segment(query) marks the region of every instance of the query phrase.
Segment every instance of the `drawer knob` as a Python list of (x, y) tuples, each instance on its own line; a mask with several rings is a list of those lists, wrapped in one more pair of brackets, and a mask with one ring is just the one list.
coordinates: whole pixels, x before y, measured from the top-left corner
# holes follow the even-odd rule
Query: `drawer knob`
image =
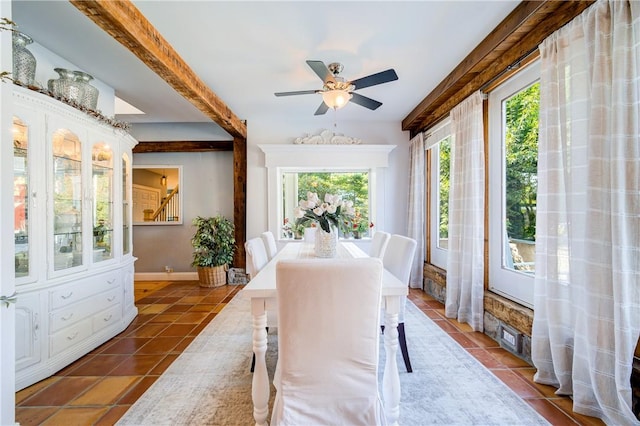
[(66, 295), (61, 295), (61, 298), (66, 300), (66, 299), (70, 298), (73, 294), (72, 290), (71, 292), (70, 292)]
[(111, 314), (107, 317), (106, 317), (102, 319), (106, 322), (110, 321), (110, 319), (111, 319), (113, 315)]
[(78, 333), (79, 332), (75, 332), (73, 335), (67, 336), (67, 340), (73, 340), (77, 337)]
[(66, 316), (62, 316), (61, 319), (64, 321), (66, 321), (72, 318), (74, 314), (72, 313), (70, 313), (70, 314)]
[(107, 298), (108, 302), (112, 302), (115, 298), (117, 296), (112, 296)]

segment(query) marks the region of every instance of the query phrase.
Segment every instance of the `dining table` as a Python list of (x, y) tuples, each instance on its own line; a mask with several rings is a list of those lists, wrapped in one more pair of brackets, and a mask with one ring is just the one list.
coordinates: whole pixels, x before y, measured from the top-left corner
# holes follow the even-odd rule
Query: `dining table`
[[(250, 297), (253, 333), (252, 337), (255, 365), (252, 380), (253, 415), (257, 426), (268, 425), (267, 420), (269, 408), (270, 386), (266, 363), (266, 354), (268, 345), (267, 318), (269, 312), (277, 303), (276, 280), (276, 264), (282, 259), (315, 259), (314, 243), (304, 242), (289, 242), (240, 290)], [(408, 293), (408, 286), (384, 268), (382, 279), (382, 306), (384, 313), (384, 338), (385, 362), (381, 388), (386, 420), (389, 425), (398, 425), (400, 399), (400, 380), (396, 356), (398, 348), (398, 317), (402, 304)], [(351, 258), (368, 257), (368, 255), (353, 242), (341, 241), (337, 244), (336, 258)]]

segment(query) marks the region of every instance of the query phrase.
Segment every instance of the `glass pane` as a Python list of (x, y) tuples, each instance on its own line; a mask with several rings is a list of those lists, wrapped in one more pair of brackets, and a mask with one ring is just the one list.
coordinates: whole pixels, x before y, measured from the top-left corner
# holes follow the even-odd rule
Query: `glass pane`
[(53, 243), (54, 257), (54, 270), (62, 270), (82, 264), (82, 185), (81, 162), (81, 143), (77, 136), (67, 130), (57, 130), (53, 135), (53, 185), (54, 235)]
[(504, 213), (506, 228), (504, 260), (504, 267), (532, 275), (535, 270), (535, 238), (536, 216), (537, 172), (539, 93), (539, 82), (506, 99), (503, 104), (504, 118), (505, 151), (504, 198)]
[(438, 233), (439, 237), (437, 243), (437, 247), (444, 249), (448, 249), (448, 209), (450, 182), (450, 136), (440, 142), (438, 148), (438, 175), (439, 179), (438, 192)]
[(129, 231), (130, 224), (129, 209), (129, 201), (130, 197), (129, 190), (129, 186), (127, 183), (129, 179), (129, 172), (130, 166), (128, 157), (125, 153), (122, 157), (122, 202), (123, 232), (122, 236), (123, 240), (123, 254), (127, 254), (130, 252)]
[(94, 203), (93, 218), (93, 261), (98, 262), (113, 258), (112, 244), (113, 242), (113, 160), (111, 147), (105, 143), (98, 143), (93, 146), (92, 155), (92, 179)]
[(340, 235), (347, 237), (353, 236), (359, 238), (370, 236), (371, 224), (369, 212), (369, 172), (285, 172), (282, 177), (283, 187), (283, 213), (281, 234), (282, 238), (300, 238), (304, 231), (304, 226), (296, 226), (294, 208), (298, 206), (299, 200), (307, 199), (307, 192), (315, 192), (322, 200), (326, 194), (338, 195), (344, 200), (352, 200), (356, 211), (356, 218), (352, 226), (340, 228)]
[(29, 231), (28, 208), (29, 200), (28, 149), (28, 126), (15, 116), (13, 119), (13, 135), (14, 157), (13, 161), (14, 175), (14, 230), (15, 252), (15, 277), (23, 277), (29, 275)]

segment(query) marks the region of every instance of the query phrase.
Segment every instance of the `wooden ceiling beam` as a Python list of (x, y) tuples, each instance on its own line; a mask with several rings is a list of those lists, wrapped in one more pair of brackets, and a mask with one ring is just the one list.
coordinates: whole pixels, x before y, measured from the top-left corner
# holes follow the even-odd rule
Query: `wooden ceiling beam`
[(135, 55), (186, 99), (225, 130), (232, 136), (246, 140), (247, 133), (246, 126), (210, 88), (202, 81), (173, 48), (130, 1), (69, 0), (74, 6)]
[(233, 151), (234, 147), (234, 141), (156, 141), (150, 142), (140, 141), (133, 149), (133, 153), (153, 153), (176, 152), (197, 152), (220, 151)]
[(436, 123), (445, 117), (450, 110), (471, 94), (501, 75), (511, 65), (536, 49), (544, 39), (578, 15), (595, 1), (565, 1), (545, 0), (543, 1), (523, 1), (430, 93), (420, 103), (402, 122), (402, 129), (410, 131), (412, 136)]

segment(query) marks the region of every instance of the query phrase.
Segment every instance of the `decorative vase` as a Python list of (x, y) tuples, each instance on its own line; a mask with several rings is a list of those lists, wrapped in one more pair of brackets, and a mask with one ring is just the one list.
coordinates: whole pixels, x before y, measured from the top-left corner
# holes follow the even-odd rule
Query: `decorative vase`
[(331, 258), (336, 256), (336, 252), (338, 236), (338, 231), (331, 227), (328, 233), (320, 228), (318, 228), (315, 234), (315, 256), (323, 258)]
[(59, 79), (52, 79), (48, 81), (48, 88), (54, 95), (79, 104), (81, 103), (85, 93), (85, 85), (81, 82), (76, 80), (76, 76), (74, 72), (63, 68), (57, 68), (53, 69), (59, 74)]
[(13, 50), (12, 54), (13, 58), (13, 65), (12, 78), (16, 81), (26, 85), (33, 85), (34, 83), (36, 64), (36, 60), (34, 56), (26, 47), (27, 45), (32, 43), (33, 39), (27, 35), (13, 30), (12, 41)]
[(74, 76), (76, 81), (82, 85), (84, 89), (84, 94), (80, 102), (80, 104), (87, 108), (96, 111), (99, 92), (97, 88), (89, 84), (90, 81), (93, 80), (93, 76), (90, 75), (81, 71), (73, 71)]

